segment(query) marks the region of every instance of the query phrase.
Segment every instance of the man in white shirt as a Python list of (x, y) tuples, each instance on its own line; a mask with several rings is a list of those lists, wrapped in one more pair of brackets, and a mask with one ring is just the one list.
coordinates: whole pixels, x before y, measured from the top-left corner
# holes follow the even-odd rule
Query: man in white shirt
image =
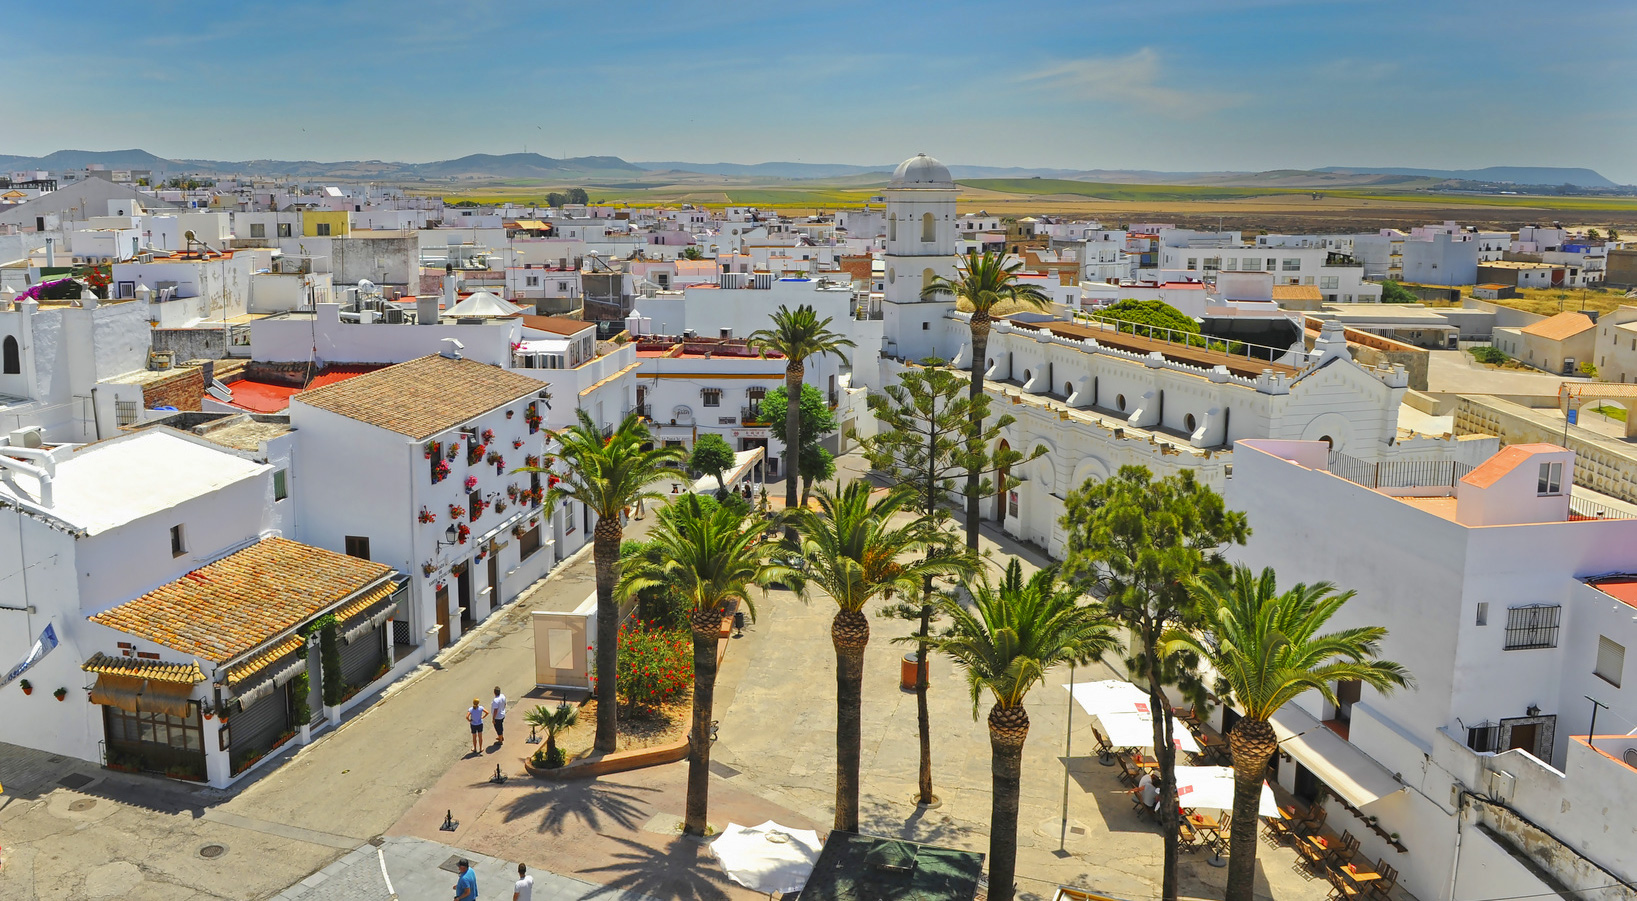
[(525, 865), (521, 863), (517, 866), (519, 878), (515, 885), (513, 901), (532, 901), (532, 891), (534, 884), (534, 877), (527, 874)]
[(497, 744), (504, 744), (504, 723), (507, 711), (507, 699), (498, 686), (496, 686), (491, 704), (491, 716), (497, 735)]

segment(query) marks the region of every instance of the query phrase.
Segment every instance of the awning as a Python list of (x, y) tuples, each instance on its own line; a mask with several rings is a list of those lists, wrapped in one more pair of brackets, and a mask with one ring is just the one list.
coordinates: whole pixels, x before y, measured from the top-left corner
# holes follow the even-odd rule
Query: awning
[(399, 602), (406, 593), (400, 586), (392, 586), (400, 589), (391, 594), (385, 599), (364, 610), (354, 617), (343, 622), (342, 642), (349, 645), (363, 636), (377, 629), (394, 614)]
[(226, 703), (230, 704), (237, 703), (241, 712), (257, 701), (270, 695), (278, 688), (282, 687), (307, 668), (308, 662), (306, 654), (300, 654), (262, 671), (261, 678), (244, 683), (236, 696)]
[(241, 685), (254, 681), (285, 658), (297, 654), (306, 647), (306, 639), (298, 634), (289, 636), (271, 645), (227, 669), (227, 684), (231, 690), (238, 692)]
[(157, 713), (183, 718), (191, 717), (192, 712), (190, 703), (193, 687), (191, 683), (168, 682), (117, 675), (103, 674), (98, 677), (89, 694), (91, 702), (103, 706), (111, 706), (130, 713)]
[(1404, 790), (1406, 786), (1367, 754), (1299, 708), (1288, 704), (1270, 719), (1283, 751), (1287, 752), (1338, 795), (1356, 807), (1362, 807), (1388, 795)]
[(122, 676), (138, 680), (146, 679), (156, 681), (184, 684), (195, 684), (206, 680), (196, 660), (185, 664), (128, 657), (116, 657), (97, 652), (82, 664), (81, 669), (87, 672)]

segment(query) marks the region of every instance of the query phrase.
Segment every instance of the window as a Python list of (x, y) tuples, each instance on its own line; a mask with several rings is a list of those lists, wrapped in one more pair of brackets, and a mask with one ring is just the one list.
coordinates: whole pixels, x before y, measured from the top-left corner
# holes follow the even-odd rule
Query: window
[(1190, 257), (1186, 261), (1186, 269), (1190, 271), (1196, 270), (1198, 267), (1198, 258)]
[(279, 223), (277, 226), (277, 236), (283, 238), (292, 237), (292, 225), (288, 223)]
[(921, 324), (921, 330), (925, 331), (929, 330), (930, 326), (929, 322), (923, 321)]
[(316, 236), (331, 236), (331, 223), (318, 223), (316, 226)]
[(1476, 621), (1476, 626), (1487, 626), (1489, 604), (1486, 602), (1480, 602), (1477, 604)]
[(273, 475), (273, 488), (276, 502), (288, 498), (287, 479), (287, 470), (277, 470)]
[(1274, 258), (1267, 258), (1265, 261), (1265, 271), (1271, 272), (1277, 270), (1277, 260)]
[(539, 287), (539, 276), (533, 275), (526, 276), (526, 286), (531, 287)]
[(264, 223), (251, 223), (249, 230), (249, 237), (254, 238), (266, 238), (266, 229)]
[(1596, 668), (1593, 673), (1616, 687), (1621, 685), (1625, 647), (1603, 636), (1599, 636)]
[(1238, 258), (1225, 258), (1222, 262), (1222, 269), (1225, 271), (1233, 271), (1237, 269), (1238, 265)]
[(1556, 647), (1561, 609), (1559, 605), (1536, 604), (1509, 608), (1504, 646), (1505, 650), (1546, 648)]
[(722, 390), (714, 388), (702, 389), (702, 402), (704, 407), (716, 407), (720, 406), (722, 394)]
[(0, 345), (0, 369), (5, 374), (21, 374), (19, 342), (15, 336), (8, 335)]
[(1561, 461), (1540, 464), (1537, 488), (1537, 495), (1542, 496), (1553, 496), (1561, 494), (1562, 469), (1563, 465)]
[(541, 535), (541, 527), (537, 525), (522, 534), (519, 539), (519, 561), (528, 559), (542, 547)]
[(1482, 753), (1494, 752), (1499, 749), (1500, 725), (1487, 722), (1468, 728), (1467, 744), (1470, 749)]
[(1282, 271), (1299, 271), (1301, 268), (1301, 262), (1300, 258), (1285, 258), (1282, 262)]
[(1221, 259), (1218, 257), (1205, 257), (1202, 266), (1205, 271), (1218, 271), (1221, 267)]
[(922, 220), (922, 230), (921, 241), (924, 243), (933, 243), (936, 239), (936, 231), (935, 218), (933, 214), (929, 212), (923, 215)]
[(1339, 276), (1321, 276), (1319, 282), (1319, 288), (1326, 290), (1335, 290), (1339, 289)]
[(481, 490), (471, 492), (468, 496), (468, 515), (469, 521), (474, 522), (482, 516), (485, 505), (482, 499), (482, 495)]
[(365, 560), (370, 560), (370, 542), (368, 537), (362, 536), (345, 536), (344, 541), (345, 555)]
[(184, 529), (182, 525), (178, 525), (170, 527), (170, 539), (171, 551), (174, 557), (179, 557), (186, 553), (186, 547), (184, 533)]
[(888, 239), (891, 241), (897, 241), (897, 218), (896, 214), (892, 214), (889, 218), (888, 223)]

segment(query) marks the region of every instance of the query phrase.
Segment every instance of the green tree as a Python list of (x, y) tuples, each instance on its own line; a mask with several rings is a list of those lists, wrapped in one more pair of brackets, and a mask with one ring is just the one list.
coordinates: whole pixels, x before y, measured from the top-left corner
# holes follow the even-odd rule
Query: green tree
[(704, 255), (698, 245), (689, 245), (683, 249), (681, 256), (682, 259), (695, 261), (703, 259)]
[[(935, 276), (924, 285), (921, 293), (922, 299), (934, 299), (941, 295), (951, 295), (973, 307), (970, 319), (971, 347), (969, 397), (976, 400), (983, 392), (984, 375), (988, 367), (987, 344), (997, 308), (1006, 303), (1041, 309), (1049, 307), (1049, 297), (1038, 287), (1020, 282), (1017, 274), (1024, 264), (1019, 260), (1007, 265), (1003, 254), (971, 252), (960, 261), (955, 277)], [(967, 473), (965, 534), (967, 547), (976, 551), (980, 519), (980, 493), (981, 473), (970, 469)], [(968, 411), (973, 418), (972, 433), (981, 433), (984, 408), (974, 405)]]
[[(617, 750), (617, 652), (619, 621), (614, 595), (618, 581), (624, 510), (640, 501), (665, 497), (650, 486), (673, 475), (671, 467), (681, 463), (684, 453), (680, 447), (652, 446), (651, 435), (639, 416), (632, 412), (607, 438), (586, 410), (577, 410), (578, 424), (551, 435), (560, 447), (558, 455), (565, 465), (558, 482), (547, 490), (543, 505), (552, 509), (566, 500), (582, 503), (597, 518), (593, 533), (593, 554), (599, 614), (597, 618), (597, 671), (606, 675), (598, 680), (596, 749), (605, 753)], [(522, 467), (517, 472), (549, 472), (540, 467)]]
[(343, 673), (338, 632), (338, 624), (334, 615), (327, 615), (317, 623), (320, 639), (320, 655), (321, 689), (323, 703), (328, 707), (337, 707), (342, 703), (346, 688)]
[(821, 486), (818, 492), (819, 511), (800, 508), (786, 514), (799, 533), (803, 571), (790, 582), (804, 600), (814, 585), (825, 591), (838, 606), (830, 631), (836, 655), (837, 709), (836, 830), (858, 831), (858, 820), (863, 658), (871, 632), (864, 608), (874, 600), (918, 592), (923, 577), (960, 574), (966, 568), (951, 559), (939, 558), (905, 561), (904, 556), (926, 550), (929, 524), (923, 516), (899, 525), (891, 521), (913, 501), (905, 491), (890, 491), (872, 502), (870, 483), (857, 479), (835, 493)]
[(577, 723), (579, 711), (579, 707), (565, 702), (553, 708), (538, 705), (524, 715), (524, 719), (527, 724), (545, 733), (545, 742), (544, 753), (536, 762), (552, 768), (561, 767), (565, 762), (563, 753), (556, 744), (557, 736)]
[(734, 465), (735, 453), (719, 433), (707, 432), (697, 437), (687, 465), (691, 470), (712, 475), (718, 480), (719, 485), (718, 494), (726, 494), (724, 473)]
[(1280, 594), (1273, 569), (1264, 569), (1259, 576), (1241, 564), (1228, 577), (1211, 570), (1191, 582), (1192, 594), (1201, 606), (1198, 628), (1170, 628), (1162, 639), (1162, 653), (1188, 652), (1207, 662), (1218, 673), (1241, 716), (1227, 735), (1235, 779), (1234, 807), (1226, 901), (1251, 901), (1255, 890), (1256, 829), (1244, 827), (1257, 822), (1260, 793), (1269, 760), (1279, 747), (1270, 719), (1280, 709), (1307, 691), (1317, 691), (1330, 704), (1338, 703), (1333, 686), (1340, 681), (1355, 681), (1384, 692), (1412, 684), (1408, 672), (1399, 664), (1377, 658), (1387, 629), (1373, 625), (1320, 634), (1319, 630), (1355, 593), (1337, 591), (1333, 583), (1299, 584)]
[[(824, 394), (815, 386), (803, 383), (798, 408), (799, 440), (797, 476), (802, 480), (799, 504), (806, 504), (813, 481), (826, 481), (834, 476), (833, 456), (818, 445), (823, 436), (836, 430), (838, 426)], [(768, 393), (763, 399), (760, 409), (772, 437), (791, 446), (786, 440), (788, 419), (788, 393), (782, 386)]]
[[(933, 526), (929, 554), (955, 554), (956, 547), (945, 527), (950, 515), (943, 502), (957, 495), (957, 478), (973, 468), (981, 473), (980, 490), (986, 497), (996, 491), (989, 477), (1001, 475), (1001, 467), (1021, 461), (1022, 454), (1008, 449), (991, 456), (984, 448), (997, 445), (1000, 431), (1016, 422), (1009, 414), (993, 419), (972, 415), (973, 404), (988, 408), (989, 395), (968, 398), (966, 379), (935, 357), (904, 369), (897, 384), (887, 385), (872, 408), (879, 425), (876, 435), (861, 441), (862, 454), (889, 485), (912, 493), (914, 506)], [(919, 801), (924, 805), (933, 803), (930, 720), (927, 698), (927, 648), (923, 642), (917, 644), (917, 715), (920, 744)], [(930, 578), (923, 580), (921, 596), (912, 603), (908, 597), (885, 608), (884, 613), (899, 619), (919, 619), (918, 636), (928, 636), (936, 613)], [(969, 440), (973, 421), (985, 423), (977, 441)], [(1016, 484), (1011, 477), (999, 481)], [(1031, 458), (1045, 452), (1042, 447)]]
[(567, 189), (565, 197), (566, 203), (570, 204), (587, 205), (590, 201), (587, 192), (581, 188), (576, 187)]
[(948, 633), (930, 640), (935, 647), (952, 658), (968, 677), (976, 720), (985, 690), (994, 700), (987, 718), (991, 746), (992, 776), (988, 898), (992, 901), (1010, 901), (1014, 892), (1023, 746), (1031, 724), (1023, 703), (1028, 692), (1052, 667), (1068, 662), (1086, 664), (1116, 644), (1109, 621), (1099, 606), (1079, 604), (1081, 592), (1058, 581), (1056, 569), (1039, 570), (1025, 582), (1019, 561), (1013, 557), (999, 586), (991, 586), (986, 579), (973, 589), (971, 609), (947, 597), (939, 605), (953, 623)]
[[(800, 397), (805, 373), (805, 361), (810, 357), (831, 354), (844, 359), (843, 349), (855, 346), (851, 340), (829, 329), (832, 318), (819, 319), (812, 305), (802, 305), (793, 311), (782, 305), (773, 315), (773, 328), (758, 330), (749, 337), (749, 345), (765, 353), (781, 354), (786, 360), (785, 385), (786, 396), (793, 393)], [(783, 432), (785, 449), (783, 468), (786, 484), (786, 509), (794, 509), (798, 504), (797, 483), (802, 430), (798, 421), (799, 402), (793, 410), (787, 402)], [(787, 532), (786, 538), (794, 541), (794, 534)], [(763, 409), (768, 409), (764, 398)]]
[(1421, 298), (1401, 285), (1398, 281), (1389, 279), (1382, 282), (1381, 303), (1403, 304), (1419, 303)]
[(772, 580), (788, 577), (786, 569), (770, 562), (771, 544), (763, 540), (764, 522), (722, 505), (705, 506), (697, 495), (688, 494), (668, 509), (649, 542), (659, 549), (659, 563), (627, 571), (622, 580), (622, 596), (648, 586), (669, 585), (685, 599), (693, 648), (694, 691), (684, 829), (688, 835), (706, 835), (714, 691), (717, 669), (717, 649), (722, 620), (732, 602), (743, 603), (753, 617), (755, 613), (750, 594), (751, 585), (765, 586)]
[(556, 208), (561, 208), (568, 202), (565, 194), (558, 192), (549, 192), (546, 196), (546, 202), (549, 207)]
[(1067, 531), (1065, 574), (1101, 597), (1110, 616), (1128, 629), (1134, 678), (1147, 682), (1153, 721), (1153, 745), (1161, 775), (1159, 813), (1165, 843), (1161, 898), (1165, 901), (1176, 900), (1178, 839), (1175, 771), (1176, 753), (1172, 740), (1171, 705), (1163, 689), (1166, 681), (1180, 681), (1181, 658), (1162, 665), (1161, 637), (1171, 628), (1197, 626), (1197, 607), (1188, 591), (1191, 580), (1205, 571), (1226, 569), (1222, 551), (1229, 543), (1243, 543), (1250, 532), (1243, 514), (1227, 510), (1220, 495), (1197, 480), (1190, 469), (1158, 480), (1143, 466), (1125, 466), (1112, 478), (1101, 482), (1089, 481), (1067, 497), (1062, 523)]

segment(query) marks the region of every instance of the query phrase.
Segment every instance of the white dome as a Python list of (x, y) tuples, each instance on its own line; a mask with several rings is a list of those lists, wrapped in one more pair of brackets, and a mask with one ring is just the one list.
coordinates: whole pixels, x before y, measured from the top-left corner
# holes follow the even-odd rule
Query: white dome
[(921, 185), (953, 186), (953, 180), (947, 167), (936, 159), (921, 153), (900, 164), (893, 173), (891, 185), (895, 187)]

